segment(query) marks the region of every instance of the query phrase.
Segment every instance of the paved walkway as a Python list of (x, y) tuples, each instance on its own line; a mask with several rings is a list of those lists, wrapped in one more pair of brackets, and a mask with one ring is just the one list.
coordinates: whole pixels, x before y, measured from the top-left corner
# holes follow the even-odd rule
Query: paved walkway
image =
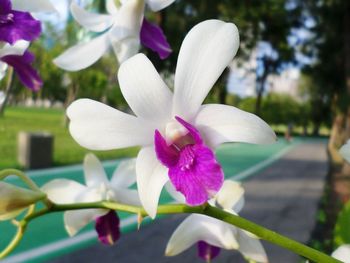
[[(304, 243), (309, 240), (311, 232), (314, 227), (317, 208), (323, 190), (324, 182), (327, 171), (327, 157), (324, 143), (304, 143), (297, 146), (287, 154), (256, 176), (243, 183), (246, 190), (246, 204), (241, 215), (251, 220)], [(102, 259), (105, 263), (110, 262), (127, 263), (152, 262), (170, 263), (177, 262), (188, 263), (203, 262), (196, 258), (196, 248), (191, 249), (177, 257), (167, 258), (163, 256), (166, 244), (173, 231), (185, 217), (180, 215), (160, 219), (158, 222), (143, 227), (139, 232), (135, 232), (124, 235), (116, 247), (112, 248), (96, 245), (90, 248), (75, 252), (52, 261), (57, 263), (72, 262), (97, 262)], [(264, 246), (268, 254), (271, 263), (296, 263), (301, 259), (292, 253), (268, 243), (264, 242)], [(224, 250), (215, 262), (245, 262), (238, 253)]]

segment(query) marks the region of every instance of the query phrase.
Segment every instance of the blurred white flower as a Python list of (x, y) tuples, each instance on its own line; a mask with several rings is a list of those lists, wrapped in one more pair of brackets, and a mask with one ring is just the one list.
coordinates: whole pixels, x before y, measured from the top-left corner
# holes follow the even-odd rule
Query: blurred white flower
[(344, 262), (345, 263), (350, 263), (350, 245), (342, 245), (336, 249), (332, 254), (331, 256), (335, 258)]

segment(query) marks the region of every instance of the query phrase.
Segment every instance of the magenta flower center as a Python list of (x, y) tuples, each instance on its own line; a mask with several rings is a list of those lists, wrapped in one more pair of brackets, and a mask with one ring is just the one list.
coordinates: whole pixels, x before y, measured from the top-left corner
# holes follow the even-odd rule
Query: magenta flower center
[(169, 169), (168, 174), (170, 179), (177, 191), (181, 192), (186, 197), (186, 202), (190, 205), (200, 205), (204, 203), (219, 191), (223, 183), (224, 177), (221, 167), (216, 160), (213, 151), (205, 145), (198, 130), (190, 124), (178, 117), (175, 118), (183, 127), (176, 127), (168, 132), (171, 136), (166, 140), (157, 129), (155, 132), (155, 149), (158, 160)]

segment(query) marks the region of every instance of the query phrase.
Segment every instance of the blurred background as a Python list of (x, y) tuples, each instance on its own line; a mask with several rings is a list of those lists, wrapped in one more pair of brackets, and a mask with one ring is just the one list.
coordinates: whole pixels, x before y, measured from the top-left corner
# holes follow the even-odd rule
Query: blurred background
[[(147, 12), (146, 16), (161, 26), (173, 50), (169, 58), (163, 61), (157, 55), (146, 49), (141, 50), (149, 57), (171, 89), (180, 45), (187, 32), (195, 25), (203, 20), (215, 18), (236, 23), (240, 34), (240, 48), (234, 61), (222, 75), (206, 99), (206, 103), (224, 103), (257, 114), (274, 128), (280, 140), (275, 146), (231, 145), (218, 150), (219, 157), (228, 175), (240, 175), (235, 179), (244, 181), (249, 177), (248, 188), (255, 189), (255, 184), (262, 187), (265, 169), (272, 169), (266, 176), (276, 173), (276, 182), (286, 185), (282, 175), (287, 171), (303, 188), (306, 183), (299, 178), (305, 176), (308, 185), (320, 183), (309, 205), (300, 206), (300, 215), (310, 212), (310, 223), (301, 227), (301, 231), (308, 234), (302, 241), (329, 253), (341, 243), (350, 243), (350, 232), (343, 234), (342, 227), (350, 222), (350, 207), (347, 203), (350, 191), (350, 166), (344, 162), (338, 152), (339, 147), (345, 143), (350, 136), (350, 6), (348, 0), (267, 0), (263, 1), (255, 0), (178, 0), (160, 13)], [(69, 14), (69, 0), (54, 0), (54, 4), (60, 14), (37, 15), (43, 22), (44, 31), (40, 39), (31, 45), (30, 50), (36, 57), (35, 64), (44, 82), (43, 88), (35, 93), (25, 89), (15, 77), (10, 93), (6, 84), (6, 76), (0, 83), (0, 105), (6, 95), (9, 99), (7, 105), (1, 108), (0, 125), (0, 169), (9, 168), (26, 169), (19, 160), (18, 136), (20, 132), (46, 132), (53, 136), (53, 146), (52, 169), (32, 171), (28, 172), (42, 184), (55, 176), (82, 179), (81, 163), (88, 150), (81, 147), (72, 139), (67, 129), (68, 121), (65, 115), (65, 108), (76, 99), (86, 97), (101, 101), (124, 111), (129, 111), (128, 105), (123, 98), (116, 78), (118, 67), (112, 50), (94, 65), (78, 72), (66, 72), (55, 66), (51, 61), (69, 47), (81, 41), (87, 41), (95, 36), (78, 25)], [(58, 233), (38, 243), (30, 237), (14, 255), (66, 238), (60, 215), (46, 220), (45, 227), (38, 223), (32, 228), (38, 230), (35, 235), (39, 235), (47, 228), (46, 237), (52, 226), (48, 222), (56, 220)], [(57, 260), (63, 262), (84, 260), (78, 257), (57, 257), (95, 244), (91, 234), (89, 241), (83, 240), (48, 253), (44, 250), (37, 252), (44, 257), (33, 257), (33, 262)], [(138, 148), (95, 153), (103, 160), (111, 160), (104, 164), (110, 174), (118, 163), (118, 159), (135, 156)], [(80, 0), (79, 4), (94, 12), (105, 13), (105, 0)], [(311, 189), (296, 188), (289, 202), (294, 202), (304, 192)], [(277, 251), (275, 262), (300, 262), (295, 258), (277, 261), (283, 253)], [(156, 260), (142, 262), (170, 262), (158, 255)], [(306, 176), (320, 170), (313, 180)], [(225, 256), (221, 262), (232, 262), (230, 256)], [(192, 261), (191, 256), (187, 255), (186, 262)], [(28, 261), (24, 257), (12, 260)], [(247, 202), (248, 216), (252, 213)], [(96, 253), (107, 253), (96, 248)], [(83, 233), (92, 233), (90, 228)], [(9, 227), (0, 225), (1, 230)], [(13, 232), (6, 232), (6, 238)], [(6, 244), (5, 237), (0, 244)], [(135, 230), (131, 227), (124, 232)], [(342, 219), (337, 221), (340, 212)], [(45, 179), (42, 174), (49, 175)]]

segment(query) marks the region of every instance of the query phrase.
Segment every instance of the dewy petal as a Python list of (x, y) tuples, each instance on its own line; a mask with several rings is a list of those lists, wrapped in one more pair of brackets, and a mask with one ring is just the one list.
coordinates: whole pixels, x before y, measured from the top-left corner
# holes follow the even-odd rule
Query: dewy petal
[(344, 262), (345, 263), (350, 263), (350, 245), (342, 245), (336, 249), (332, 254), (332, 258), (333, 257)]
[(166, 37), (164, 34), (162, 29), (157, 25), (149, 22), (144, 17), (141, 29), (140, 36), (141, 44), (148, 48), (157, 53), (161, 59), (165, 59), (166, 58), (170, 55), (172, 51), (170, 45), (167, 41)]
[(30, 42), (23, 40), (18, 40), (14, 45), (6, 44), (0, 49), (0, 58), (9, 55), (16, 55), (20, 56), (23, 55), (26, 50), (29, 46)]
[(145, 122), (133, 116), (117, 110), (102, 103), (88, 99), (79, 99), (71, 104), (67, 110), (67, 115), (70, 120), (70, 124), (69, 129), (72, 136), (79, 144), (86, 148), (94, 150), (109, 150), (141, 145), (153, 145), (153, 134), (154, 130)]
[(14, 10), (30, 12), (57, 12), (57, 11), (50, 1), (51, 0), (12, 0), (12, 6)]
[(103, 184), (107, 185), (109, 182), (107, 176), (103, 167), (101, 163), (97, 157), (94, 154), (90, 153), (85, 156), (84, 161), (84, 166), (83, 164), (84, 170), (84, 174), (86, 185), (89, 187), (99, 186), (99, 185)]
[(346, 161), (350, 163), (350, 140), (348, 140), (346, 144), (345, 144), (340, 148), (339, 152)]
[(225, 142), (241, 142), (259, 144), (265, 144), (274, 143), (276, 140), (276, 135), (269, 125), (256, 115), (246, 112), (234, 107), (225, 105), (215, 104), (208, 104), (201, 107), (195, 119), (195, 125), (200, 131), (207, 145), (215, 147)]
[(170, 119), (171, 114), (172, 94), (148, 58), (142, 54), (138, 54), (123, 63), (120, 67), (118, 74), (119, 81), (121, 90), (126, 100), (133, 111), (136, 115), (150, 121), (160, 124), (164, 123)]
[(49, 199), (53, 202), (59, 204), (70, 204), (75, 203), (77, 198), (80, 194), (86, 190), (85, 186), (75, 181), (67, 179), (56, 179), (46, 183), (43, 187), (42, 185), (41, 190), (47, 194), (48, 199)]
[(88, 67), (95, 63), (106, 52), (109, 47), (110, 43), (108, 37), (108, 32), (107, 32), (85, 43), (81, 43), (74, 46), (68, 49), (62, 54), (52, 61), (59, 67), (68, 71), (77, 71)]
[(105, 215), (97, 218), (96, 221), (95, 225), (95, 229), (98, 234), (98, 237), (101, 243), (107, 245), (112, 245), (119, 240), (120, 236), (120, 221), (118, 216), (116, 212), (111, 210)]
[(152, 11), (157, 12), (165, 8), (174, 2), (176, 0), (146, 0), (147, 5), (149, 6)]
[(215, 198), (217, 203), (224, 209), (228, 210), (232, 210), (236, 213), (239, 213), (242, 208), (243, 208), (244, 204), (244, 189), (241, 185), (240, 183), (229, 180), (225, 180), (222, 187), (218, 193)]
[(121, 161), (117, 168), (114, 172), (110, 183), (114, 188), (127, 188), (133, 185), (136, 181), (136, 158), (133, 158)]
[(43, 83), (37, 71), (31, 65), (34, 59), (34, 55), (31, 53), (27, 51), (26, 50), (22, 56), (14, 55), (10, 55), (2, 57), (1, 60), (14, 68), (14, 71), (18, 74), (19, 78), (23, 85), (34, 91), (38, 91), (41, 87)]
[(141, 202), (145, 210), (146, 210), (150, 217), (154, 219), (156, 215), (160, 194), (165, 183), (168, 181), (167, 170), (156, 158), (155, 151), (153, 147), (146, 147), (142, 148), (138, 155), (136, 165), (137, 185)]
[(237, 240), (239, 244), (239, 248), (238, 249), (244, 256), (246, 258), (255, 262), (263, 263), (267, 263), (268, 259), (265, 251), (259, 239), (251, 237), (251, 235), (245, 231), (238, 228), (237, 229)]
[(223, 248), (228, 249), (238, 249), (238, 244), (236, 240), (232, 226), (228, 224), (213, 218), (206, 216), (193, 214), (186, 218), (178, 227), (174, 232), (169, 240), (167, 245), (165, 254), (168, 256), (174, 256), (182, 252), (198, 242), (199, 241), (204, 241), (209, 244), (214, 246)]
[(200, 241), (197, 243), (198, 255), (198, 256), (207, 262), (209, 262), (213, 259), (217, 257), (219, 254), (221, 249), (219, 247), (213, 246), (209, 244), (204, 241)]
[(191, 120), (197, 112), (204, 99), (219, 77), (232, 60), (238, 50), (239, 42), (239, 37), (237, 27), (231, 23), (226, 23), (219, 20), (208, 20), (200, 23), (191, 29), (185, 38), (180, 49), (175, 76), (174, 101), (174, 115), (178, 115), (186, 119)]
[(91, 31), (97, 32), (101, 32), (106, 30), (113, 25), (114, 20), (113, 16), (109, 15), (105, 15), (92, 13), (88, 12), (82, 8), (77, 5), (76, 3), (72, 2), (70, 7), (71, 13), (75, 20), (81, 25), (87, 29)]

